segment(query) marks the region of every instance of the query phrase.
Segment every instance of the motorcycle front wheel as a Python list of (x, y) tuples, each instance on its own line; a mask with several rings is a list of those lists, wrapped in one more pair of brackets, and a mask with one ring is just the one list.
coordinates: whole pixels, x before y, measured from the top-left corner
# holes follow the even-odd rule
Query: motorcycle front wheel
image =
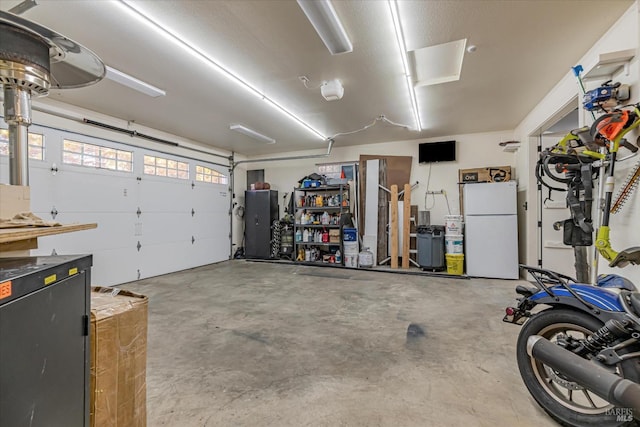
[[(569, 309), (549, 309), (536, 314), (525, 323), (519, 335), (517, 345), (517, 361), (522, 378), (528, 390), (539, 405), (555, 420), (564, 426), (579, 427), (606, 427), (637, 426), (629, 409), (615, 407), (588, 390), (563, 376), (563, 374), (554, 370), (529, 356), (526, 350), (528, 336), (539, 335), (554, 343), (567, 336), (582, 340), (602, 327), (603, 323), (589, 315)], [(616, 374), (635, 382), (640, 382), (640, 364), (636, 358), (620, 363), (616, 368)]]

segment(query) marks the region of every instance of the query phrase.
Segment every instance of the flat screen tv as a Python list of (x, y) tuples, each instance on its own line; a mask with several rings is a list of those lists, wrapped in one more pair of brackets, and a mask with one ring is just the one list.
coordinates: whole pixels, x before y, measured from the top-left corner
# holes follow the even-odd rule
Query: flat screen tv
[(419, 163), (426, 163), (437, 162), (452, 161), (456, 161), (456, 146), (455, 141), (443, 141), (439, 142), (419, 143)]

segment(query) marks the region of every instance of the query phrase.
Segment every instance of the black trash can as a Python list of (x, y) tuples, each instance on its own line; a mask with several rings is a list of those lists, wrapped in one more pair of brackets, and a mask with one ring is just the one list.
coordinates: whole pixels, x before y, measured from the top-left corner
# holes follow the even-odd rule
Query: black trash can
[(446, 269), (445, 260), (445, 227), (440, 225), (430, 225), (428, 226), (419, 226), (417, 229), (417, 257), (418, 263), (422, 269), (437, 271)]

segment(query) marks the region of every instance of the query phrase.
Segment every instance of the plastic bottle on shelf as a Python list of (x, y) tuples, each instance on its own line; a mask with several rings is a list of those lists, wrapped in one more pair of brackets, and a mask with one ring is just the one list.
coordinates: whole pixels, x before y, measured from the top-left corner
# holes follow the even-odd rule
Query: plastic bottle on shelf
[(337, 263), (341, 263), (342, 259), (340, 250), (339, 249), (336, 251), (335, 258), (335, 262)]
[(329, 234), (326, 228), (324, 228), (322, 234), (322, 242), (324, 243), (328, 243), (329, 241)]
[(303, 236), (303, 242), (309, 242), (309, 231), (308, 229), (304, 229)]
[(330, 222), (330, 218), (328, 212), (325, 211), (322, 215), (321, 219), (321, 223), (324, 225), (328, 225)]
[(295, 237), (295, 241), (299, 243), (300, 242), (302, 242), (303, 238), (302, 233), (300, 229), (299, 228), (296, 232)]

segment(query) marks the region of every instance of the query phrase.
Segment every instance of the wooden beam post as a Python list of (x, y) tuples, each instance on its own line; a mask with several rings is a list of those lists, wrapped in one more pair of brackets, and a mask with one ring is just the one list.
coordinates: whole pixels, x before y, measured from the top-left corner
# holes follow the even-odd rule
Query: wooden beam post
[(398, 269), (398, 201), (398, 186), (394, 184), (391, 187), (391, 219), (390, 228), (391, 250), (391, 255), (390, 253), (391, 261), (391, 269)]
[(405, 184), (403, 196), (404, 196), (403, 209), (403, 230), (402, 265), (402, 269), (409, 269), (410, 252), (410, 228), (411, 206), (411, 188), (410, 184)]

